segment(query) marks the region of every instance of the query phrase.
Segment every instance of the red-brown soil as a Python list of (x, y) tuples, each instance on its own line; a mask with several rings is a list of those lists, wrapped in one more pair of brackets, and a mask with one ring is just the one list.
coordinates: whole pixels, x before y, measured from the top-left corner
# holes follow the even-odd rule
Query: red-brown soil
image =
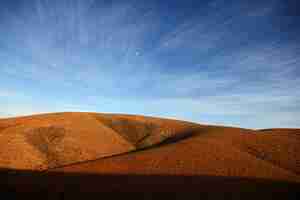
[[(299, 184), (300, 180), (300, 129), (279, 129), (255, 130), (226, 127), (201, 125), (182, 121), (130, 115), (87, 113), (56, 113), (6, 119), (0, 119), (0, 168), (14, 170), (29, 170), (40, 173), (55, 177), (59, 175), (76, 174), (77, 179), (79, 174), (94, 177), (88, 179), (100, 186), (109, 190), (114, 187), (112, 179), (124, 184), (127, 175), (142, 188), (151, 185), (154, 190), (166, 186), (169, 179), (178, 191), (190, 185), (209, 183), (210, 186), (227, 180), (233, 184), (229, 187), (235, 187), (241, 184), (248, 187), (250, 182), (255, 184), (257, 180), (285, 182)], [(184, 180), (191, 180), (194, 184), (188, 183), (179, 187), (178, 183)], [(95, 177), (101, 177), (98, 183)], [(218, 185), (226, 188), (225, 184)], [(85, 188), (93, 188), (92, 184), (88, 187)], [(106, 184), (100, 180), (105, 180)], [(265, 185), (264, 181), (259, 181)]]
[[(232, 128), (200, 127), (196, 133), (187, 138), (148, 149), (113, 157), (85, 163), (78, 165), (72, 165), (56, 169), (54, 171), (89, 173), (110, 174), (161, 175), (204, 175), (237, 177), (262, 178), (277, 180), (282, 180), (299, 181), (299, 166), (296, 165), (299, 163), (299, 148), (292, 135), (289, 144), (276, 142), (277, 136), (269, 133), (271, 135), (258, 135), (265, 133), (260, 133), (248, 130), (244, 130)], [(289, 152), (286, 158), (282, 156), (283, 152)], [(295, 135), (300, 132), (295, 130)], [(280, 149), (277, 148), (280, 143)]]
[(166, 139), (180, 134), (196, 124), (171, 120), (164, 120), (164, 122), (158, 119), (138, 116), (116, 115), (88, 113), (56, 113), (54, 114), (48, 114), (8, 119), (4, 119), (0, 121), (0, 168), (39, 170), (44, 170), (69, 164), (75, 163), (107, 157), (141, 149), (160, 143)]

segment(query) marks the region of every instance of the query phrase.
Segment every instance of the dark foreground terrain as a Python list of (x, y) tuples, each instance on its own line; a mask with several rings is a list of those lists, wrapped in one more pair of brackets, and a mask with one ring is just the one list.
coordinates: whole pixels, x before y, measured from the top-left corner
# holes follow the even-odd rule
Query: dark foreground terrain
[(6, 195), (11, 199), (17, 198), (50, 199), (82, 199), (93, 198), (91, 199), (114, 198), (149, 199), (246, 199), (295, 199), (299, 198), (299, 191), (300, 185), (299, 183), (284, 181), (273, 181), (265, 179), (244, 178), (238, 177), (204, 176), (181, 176), (159, 175), (108, 175), (71, 173), (53, 172), (15, 171), (1, 170), (0, 174), (1, 182), (1, 195)]
[(2, 196), (9, 195), (8, 199), (23, 199), (29, 197), (33, 199), (109, 199), (113, 198), (148, 199), (299, 199), (300, 183), (300, 129), (278, 129), (254, 130), (226, 127), (209, 126), (180, 121), (140, 116), (90, 113), (55, 113), (25, 117), (5, 119), (0, 119), (0, 192)]

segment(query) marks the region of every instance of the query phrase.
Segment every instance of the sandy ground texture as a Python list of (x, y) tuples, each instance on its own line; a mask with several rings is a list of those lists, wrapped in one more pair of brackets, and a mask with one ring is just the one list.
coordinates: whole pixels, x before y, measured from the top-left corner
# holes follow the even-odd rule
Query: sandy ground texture
[(45, 173), (82, 174), (90, 174), (102, 176), (137, 176), (202, 177), (236, 177), (248, 179), (258, 179), (278, 181), (300, 182), (300, 129), (278, 129), (254, 130), (226, 127), (201, 125), (182, 121), (141, 116), (118, 114), (78, 113), (53, 113), (24, 117), (4, 119), (0, 119), (0, 168), (7, 169), (41, 171)]
[(158, 144), (171, 137), (175, 137), (185, 132), (192, 127), (197, 125), (191, 123), (174, 121), (175, 120), (161, 120), (153, 118), (147, 118), (138, 116), (115, 115), (88, 113), (56, 113), (52, 114), (47, 114), (0, 120), (0, 168), (38, 170), (43, 170), (85, 161), (93, 160), (134, 151)]

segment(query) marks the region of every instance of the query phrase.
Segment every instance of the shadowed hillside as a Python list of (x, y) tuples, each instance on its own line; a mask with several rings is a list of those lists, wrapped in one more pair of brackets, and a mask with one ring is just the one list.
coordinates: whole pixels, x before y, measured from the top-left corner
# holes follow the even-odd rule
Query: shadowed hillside
[(85, 161), (92, 160), (133, 151), (142, 148), (146, 148), (162, 142), (167, 139), (180, 134), (191, 127), (196, 125), (191, 123), (168, 120), (163, 121), (153, 118), (147, 118), (140, 116), (120, 116), (106, 114), (84, 113), (54, 113), (56, 114), (37, 115), (30, 117), (23, 117), (12, 119), (6, 119), (0, 120), (0, 167), (22, 169), (43, 170), (69, 164)]
[(300, 184), (298, 183), (286, 181), (277, 181), (266, 179), (235, 177), (211, 176), (202, 176), (196, 175), (192, 176), (180, 175), (142, 175), (130, 174), (122, 175), (118, 174), (78, 173), (23, 171), (2, 169), (0, 172), (0, 193), (11, 199), (17, 198), (46, 199), (73, 199), (100, 199), (98, 197), (110, 199), (128, 198), (133, 199), (248, 199), (250, 200), (258, 198), (271, 199), (297, 199), (299, 196), (298, 191)]
[[(220, 194), (231, 193), (241, 194), (256, 190), (261, 187), (256, 194), (263, 192), (268, 195), (277, 190), (284, 192), (288, 195), (292, 194), (299, 185), (300, 181), (300, 139), (300, 129), (281, 129), (253, 130), (227, 127), (209, 126), (181, 121), (131, 115), (88, 113), (55, 113), (16, 118), (0, 119), (0, 152), (1, 184), (5, 191), (36, 191), (57, 194), (56, 199), (60, 194), (73, 196), (76, 191), (110, 192), (115, 191), (186, 191), (208, 193), (220, 192)], [(196, 193), (196, 197), (204, 197)]]

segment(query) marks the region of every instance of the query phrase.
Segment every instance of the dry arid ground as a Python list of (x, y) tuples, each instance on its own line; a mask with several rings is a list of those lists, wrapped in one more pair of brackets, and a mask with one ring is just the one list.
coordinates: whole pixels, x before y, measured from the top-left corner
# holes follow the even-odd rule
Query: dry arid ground
[[(300, 187), (300, 129), (278, 129), (256, 130), (202, 125), (181, 121), (140, 116), (116, 114), (80, 113), (52, 113), (25, 117), (0, 119), (0, 190), (14, 195), (25, 194), (21, 192), (37, 192), (51, 199), (79, 198), (84, 192), (113, 192), (117, 191), (130, 192), (191, 192), (190, 196), (177, 194), (153, 194), (135, 196), (139, 199), (174, 198), (200, 198), (204, 199), (219, 198), (253, 199), (259, 197), (266, 199), (282, 198), (287, 199), (295, 198)], [(119, 196), (115, 193), (112, 193), (106, 198)], [(132, 199), (134, 195), (127, 193)]]

